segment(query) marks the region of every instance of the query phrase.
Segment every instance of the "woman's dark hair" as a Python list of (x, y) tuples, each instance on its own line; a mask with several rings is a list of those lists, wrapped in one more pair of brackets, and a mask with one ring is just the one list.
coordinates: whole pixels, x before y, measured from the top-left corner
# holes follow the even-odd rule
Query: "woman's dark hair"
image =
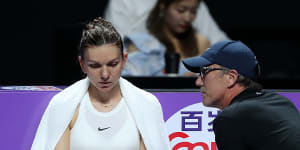
[(123, 57), (123, 43), (122, 39), (120, 35), (110, 22), (107, 21), (100, 17), (94, 19), (86, 24), (85, 25), (82, 32), (82, 35), (79, 46), (79, 56), (81, 56), (83, 60), (84, 58), (84, 52), (87, 48), (95, 46), (100, 46), (106, 44), (115, 44), (120, 50)]
[[(171, 42), (167, 37), (165, 32), (163, 32), (163, 28), (162, 24), (164, 23), (164, 16), (165, 12), (161, 12), (166, 10), (173, 3), (178, 2), (183, 0), (158, 0), (158, 1), (150, 13), (146, 23), (146, 26), (150, 33), (154, 35), (159, 41), (165, 45), (167, 51), (175, 51), (175, 48)], [(179, 40), (180, 44), (184, 57), (190, 57), (198, 55), (199, 47), (198, 49), (197, 41), (194, 28), (191, 26), (187, 29), (187, 31), (177, 36), (178, 40)], [(163, 4), (164, 6), (164, 10), (161, 10), (160, 5)], [(200, 2), (200, 0), (197, 1)]]

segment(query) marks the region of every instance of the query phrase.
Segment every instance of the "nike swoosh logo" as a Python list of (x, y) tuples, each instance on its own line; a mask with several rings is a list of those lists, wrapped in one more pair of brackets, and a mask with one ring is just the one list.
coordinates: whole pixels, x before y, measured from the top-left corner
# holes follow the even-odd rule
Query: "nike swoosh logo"
[(111, 127), (102, 128), (98, 127), (98, 131), (103, 131), (109, 129)]

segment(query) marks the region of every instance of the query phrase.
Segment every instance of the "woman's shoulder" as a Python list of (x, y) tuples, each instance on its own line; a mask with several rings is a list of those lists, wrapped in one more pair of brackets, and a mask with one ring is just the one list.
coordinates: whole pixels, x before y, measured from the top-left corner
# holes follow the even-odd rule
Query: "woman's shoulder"
[[(126, 86), (126, 90), (127, 91), (133, 94), (133, 92), (135, 97), (139, 97), (144, 99), (143, 103), (145, 102), (146, 104), (155, 105), (159, 104), (159, 102), (157, 98), (154, 94), (150, 92), (140, 88), (136, 86), (130, 82), (125, 79), (121, 78), (120, 82), (121, 86), (125, 90), (124, 87), (125, 88)], [(137, 102), (137, 103), (142, 101), (139, 100), (135, 101)], [(125, 91), (124, 92), (126, 93)]]
[(197, 41), (197, 42), (199, 49), (199, 53), (202, 54), (206, 49), (210, 47), (210, 40), (209, 42), (208, 38), (201, 34), (197, 33), (196, 32), (196, 36), (195, 34)]
[(136, 85), (132, 85), (136, 88), (136, 94), (139, 93), (138, 95), (139, 95), (144, 98), (149, 102), (155, 104), (157, 104), (158, 100), (156, 96), (152, 93), (150, 92), (135, 86)]
[(76, 106), (81, 100), (81, 99), (85, 94), (88, 88), (89, 84), (89, 80), (86, 78), (83, 79), (78, 81), (74, 83), (58, 93), (54, 96), (52, 98), (49, 103), (48, 107), (50, 108), (51, 107), (56, 109), (56, 107), (60, 107), (64, 108), (66, 105), (69, 106), (73, 105)]
[(210, 43), (210, 42), (207, 37), (201, 34), (197, 33), (196, 34), (196, 38), (198, 42), (198, 43), (208, 45), (209, 47)]

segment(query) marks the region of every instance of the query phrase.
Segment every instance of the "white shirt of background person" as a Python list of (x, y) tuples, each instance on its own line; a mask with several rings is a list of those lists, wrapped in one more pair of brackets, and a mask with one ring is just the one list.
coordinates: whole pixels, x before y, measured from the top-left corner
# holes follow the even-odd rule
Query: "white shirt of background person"
[[(146, 21), (149, 14), (151, 10), (154, 6), (157, 0), (110, 0), (104, 13), (104, 17), (113, 24), (123, 37), (131, 33), (140, 32), (147, 32), (146, 25)], [(214, 20), (210, 13), (206, 4), (202, 1), (198, 9), (196, 18), (193, 25), (198, 32), (206, 36), (209, 40), (211, 44), (213, 44), (219, 41), (225, 40), (229, 39), (225, 32), (222, 31)]]

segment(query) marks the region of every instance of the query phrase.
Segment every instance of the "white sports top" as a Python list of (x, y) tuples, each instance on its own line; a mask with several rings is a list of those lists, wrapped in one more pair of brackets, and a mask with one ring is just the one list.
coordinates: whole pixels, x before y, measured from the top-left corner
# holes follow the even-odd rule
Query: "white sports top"
[(113, 110), (109, 112), (100, 112), (95, 109), (90, 100), (88, 92), (87, 93), (82, 101), (79, 108), (79, 112), (78, 117), (73, 127), (70, 132), (70, 150), (139, 150), (140, 140), (139, 133), (134, 120), (123, 98), (121, 100), (117, 106)]

